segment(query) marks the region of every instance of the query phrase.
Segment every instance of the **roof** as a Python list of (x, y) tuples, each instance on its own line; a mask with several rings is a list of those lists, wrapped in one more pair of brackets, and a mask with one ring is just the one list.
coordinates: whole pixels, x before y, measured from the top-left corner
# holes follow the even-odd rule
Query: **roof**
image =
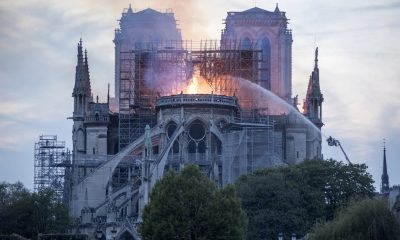
[(240, 12), (243, 13), (272, 13), (272, 12), (256, 7)]
[(160, 12), (150, 8), (149, 8), (136, 12), (136, 14), (164, 14)]
[(270, 18), (270, 17), (278, 19), (284, 19), (286, 20), (285, 12), (281, 12), (277, 6), (274, 11), (270, 11), (256, 7), (254, 7), (244, 11), (238, 12), (228, 12), (228, 18), (233, 17), (247, 17), (245, 18), (251, 17), (255, 17), (257, 18), (262, 17), (266, 17)]
[(168, 22), (173, 21), (175, 24), (175, 20), (174, 15), (171, 10), (171, 12), (165, 11), (167, 12), (162, 12), (149, 8), (136, 12), (130, 11), (129, 10), (123, 13), (122, 12), (121, 22), (126, 21), (124, 20), (139, 22), (147, 22), (156, 20), (162, 22), (166, 21)]

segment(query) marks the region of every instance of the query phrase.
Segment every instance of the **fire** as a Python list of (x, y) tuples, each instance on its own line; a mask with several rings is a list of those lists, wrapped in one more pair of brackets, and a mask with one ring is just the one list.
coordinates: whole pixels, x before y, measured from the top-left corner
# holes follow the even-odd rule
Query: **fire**
[(213, 91), (211, 87), (208, 82), (204, 78), (200, 76), (199, 71), (195, 71), (187, 87), (184, 91), (185, 94), (209, 94)]
[(195, 76), (194, 75), (192, 79), (191, 79), (189, 84), (187, 88), (185, 93), (190, 94), (196, 94), (199, 92), (197, 92), (199, 87), (199, 83), (197, 77)]

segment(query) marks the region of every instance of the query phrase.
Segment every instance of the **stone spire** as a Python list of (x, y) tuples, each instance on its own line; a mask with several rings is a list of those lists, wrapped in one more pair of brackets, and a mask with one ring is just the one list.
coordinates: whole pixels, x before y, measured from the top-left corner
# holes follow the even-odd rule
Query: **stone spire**
[(78, 50), (77, 57), (77, 62), (75, 80), (75, 84), (74, 93), (77, 89), (75, 88), (79, 87), (79, 83), (83, 81), (84, 77), (84, 64), (82, 48), (82, 39), (79, 40), (77, 49)]
[(110, 84), (108, 83), (107, 97), (107, 104), (109, 104), (110, 100)]
[(90, 93), (91, 93), (90, 75), (89, 69), (88, 58), (87, 50), (85, 48), (84, 68), (84, 72), (85, 82), (87, 86), (86, 86)]
[(318, 46), (315, 51), (314, 68), (309, 80), (307, 92), (305, 101), (303, 106), (304, 114), (319, 128), (323, 127), (322, 118), (322, 103), (324, 99), (320, 89), (319, 75), (318, 60)]
[(79, 118), (83, 118), (87, 107), (88, 106), (88, 102), (92, 101), (92, 97), (90, 81), (89, 69), (88, 62), (87, 52), (85, 49), (85, 54), (83, 54), (82, 45), (82, 39), (80, 39), (77, 49), (78, 50), (77, 57), (77, 62), (75, 78), (75, 83), (72, 95), (74, 98), (74, 115), (73, 113), (74, 118), (78, 117)]
[(386, 155), (386, 151), (385, 142), (384, 140), (383, 158), (383, 170), (381, 178), (381, 194), (385, 195), (389, 194), (390, 189), (389, 188), (389, 177), (387, 173), (387, 168)]
[(278, 5), (278, 3), (276, 3), (276, 7), (274, 11), (274, 12), (279, 13), (280, 11)]
[(129, 9), (128, 7), (127, 13), (132, 14), (133, 14), (133, 10), (132, 9), (131, 4), (129, 4)]
[(320, 95), (321, 93), (319, 81), (319, 75), (318, 58), (318, 46), (315, 50), (314, 67), (314, 69), (311, 75), (310, 79), (309, 86), (311, 93), (315, 94), (316, 95)]

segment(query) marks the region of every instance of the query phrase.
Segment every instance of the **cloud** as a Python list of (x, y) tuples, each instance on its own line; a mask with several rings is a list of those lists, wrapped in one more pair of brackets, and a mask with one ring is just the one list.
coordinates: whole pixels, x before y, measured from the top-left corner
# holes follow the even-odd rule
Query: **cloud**
[(11, 101), (13, 102), (0, 102), (0, 115), (11, 115), (20, 114), (32, 107), (32, 104), (28, 102), (17, 102)]
[(0, 139), (0, 154), (3, 150), (16, 151), (25, 151), (27, 150), (20, 147), (22, 143), (30, 142), (37, 136), (39, 132), (34, 128), (32, 123), (26, 122), (22, 123), (17, 121), (9, 120), (0, 115), (2, 120), (0, 122), (0, 132), (2, 133), (2, 137)]
[(395, 10), (399, 8), (400, 8), (400, 3), (398, 2), (391, 2), (389, 3), (381, 3), (370, 5), (365, 6), (361, 7), (348, 8), (347, 11), (352, 12), (372, 11), (391, 10)]

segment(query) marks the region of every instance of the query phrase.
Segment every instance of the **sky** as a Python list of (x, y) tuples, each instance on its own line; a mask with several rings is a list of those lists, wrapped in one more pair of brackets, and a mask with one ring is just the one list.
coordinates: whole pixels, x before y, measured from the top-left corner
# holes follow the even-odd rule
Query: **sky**
[[(325, 99), (323, 106), (323, 135), (338, 139), (352, 162), (366, 164), (375, 181), (375, 187), (379, 190), (382, 169), (383, 139), (386, 139), (388, 170), (390, 184), (400, 184), (400, 45), (398, 41), (400, 37), (400, 2), (396, 0), (346, 0), (279, 0), (279, 9), (286, 12), (293, 35), (293, 95), (299, 94), (299, 99), (304, 99), (309, 76), (313, 68), (314, 47), (319, 46), (320, 85)], [(76, 60), (76, 44), (83, 37), (83, 44), (88, 51), (93, 96), (99, 95), (100, 101), (106, 101), (107, 83), (111, 84), (113, 94), (114, 72), (114, 46), (112, 41), (122, 10), (129, 6), (130, 1), (114, 0), (71, 0), (67, 1), (45, 0), (28, 0), (24, 1), (0, 0), (0, 9), (0, 110), (0, 181), (14, 182), (20, 181), (33, 190), (34, 144), (42, 134), (58, 134), (58, 140), (65, 141), (67, 146), (71, 149), (72, 120), (68, 120), (73, 110), (72, 88), (74, 83)], [(212, 0), (146, 0), (132, 1), (132, 8), (138, 11), (149, 7), (158, 10), (173, 9), (184, 39), (194, 40), (219, 39), (224, 19), (228, 11), (243, 11), (255, 6), (272, 11), (275, 7), (276, 1)], [(323, 157), (346, 161), (338, 147), (329, 147), (324, 140)]]

